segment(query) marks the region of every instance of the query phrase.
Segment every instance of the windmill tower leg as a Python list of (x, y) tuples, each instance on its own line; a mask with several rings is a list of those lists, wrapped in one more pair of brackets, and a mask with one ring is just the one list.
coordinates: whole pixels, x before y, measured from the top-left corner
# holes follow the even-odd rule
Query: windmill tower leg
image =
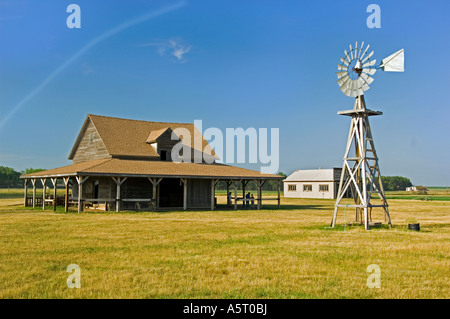
[[(379, 172), (378, 159), (375, 149), (369, 123), (368, 117), (374, 115), (380, 115), (383, 113), (373, 111), (366, 109), (365, 101), (363, 95), (356, 97), (353, 110), (338, 112), (338, 114), (351, 116), (352, 117), (343, 164), (337, 199), (336, 200), (333, 218), (331, 223), (331, 227), (335, 226), (338, 211), (339, 207), (347, 206), (355, 208), (356, 214), (356, 219), (363, 223), (366, 230), (370, 228), (370, 222), (369, 209), (371, 213), (372, 207), (382, 207), (389, 220), (389, 225), (391, 225), (387, 202), (382, 185), (381, 176)], [(341, 201), (344, 195), (350, 188), (353, 196), (354, 204), (350, 205), (342, 205)], [(372, 205), (371, 200), (373, 193), (377, 193), (382, 201), (381, 205)], [(354, 155), (350, 154), (353, 148)], [(379, 186), (376, 185), (378, 180)]]

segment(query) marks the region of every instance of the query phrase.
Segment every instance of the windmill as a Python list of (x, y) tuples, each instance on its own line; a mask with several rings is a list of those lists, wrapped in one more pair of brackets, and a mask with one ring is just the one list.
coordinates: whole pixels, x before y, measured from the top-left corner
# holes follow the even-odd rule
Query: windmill
[[(347, 96), (355, 98), (354, 108), (351, 110), (341, 111), (337, 114), (351, 117), (351, 125), (344, 157), (343, 164), (331, 227), (335, 226), (338, 209), (342, 207), (355, 207), (356, 222), (363, 222), (366, 230), (370, 228), (371, 211), (373, 207), (382, 207), (389, 224), (392, 227), (389, 211), (382, 183), (377, 154), (375, 148), (372, 134), (369, 123), (369, 116), (382, 115), (382, 112), (367, 109), (364, 98), (364, 92), (368, 90), (373, 80), (373, 76), (378, 69), (393, 72), (404, 72), (404, 49), (400, 50), (382, 60), (381, 64), (376, 67), (376, 59), (372, 59), (374, 51), (368, 53), (370, 45), (364, 46), (364, 41), (358, 48), (358, 41), (355, 46), (349, 45), (349, 51), (345, 50), (344, 57), (340, 57), (340, 63), (338, 64), (337, 81), (341, 91)], [(354, 204), (342, 204), (341, 201), (348, 192), (354, 200)], [(373, 194), (378, 194), (381, 203), (373, 203), (378, 199), (372, 198)]]

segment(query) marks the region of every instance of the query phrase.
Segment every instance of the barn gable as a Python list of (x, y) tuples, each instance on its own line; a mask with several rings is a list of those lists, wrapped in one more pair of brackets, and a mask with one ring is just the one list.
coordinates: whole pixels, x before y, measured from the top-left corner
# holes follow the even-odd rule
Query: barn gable
[(69, 156), (69, 159), (73, 160), (74, 165), (75, 164), (91, 160), (97, 159), (112, 158), (108, 151), (101, 137), (94, 124), (88, 115), (85, 121)]

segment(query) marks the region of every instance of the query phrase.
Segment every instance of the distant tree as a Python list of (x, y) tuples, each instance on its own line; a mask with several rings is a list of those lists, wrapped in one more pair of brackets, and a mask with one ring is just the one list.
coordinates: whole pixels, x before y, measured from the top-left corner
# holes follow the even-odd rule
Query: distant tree
[(385, 191), (403, 191), (407, 189), (405, 188), (412, 186), (411, 182), (408, 178), (399, 176), (382, 176), (383, 187)]
[(29, 174), (38, 172), (43, 171), (45, 170), (43, 169), (38, 169), (28, 168), (26, 169), (24, 170), (26, 171), (22, 171), (22, 174)]
[(21, 182), (19, 176), (20, 178), (21, 173), (16, 171), (12, 168), (0, 166), (0, 188), (13, 188), (22, 187)]
[(426, 187), (422, 186), (416, 186), (416, 191), (417, 189), (418, 194), (425, 195), (427, 194), (428, 189)]

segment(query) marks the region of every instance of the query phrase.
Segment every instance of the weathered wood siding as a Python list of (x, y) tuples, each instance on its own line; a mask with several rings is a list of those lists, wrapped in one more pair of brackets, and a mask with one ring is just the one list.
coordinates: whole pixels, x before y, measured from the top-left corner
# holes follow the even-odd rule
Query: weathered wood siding
[(111, 157), (108, 152), (100, 136), (90, 120), (85, 131), (76, 151), (73, 158), (73, 164), (95, 159), (110, 158)]
[(187, 200), (187, 208), (211, 208), (211, 180), (207, 179), (188, 179)]

